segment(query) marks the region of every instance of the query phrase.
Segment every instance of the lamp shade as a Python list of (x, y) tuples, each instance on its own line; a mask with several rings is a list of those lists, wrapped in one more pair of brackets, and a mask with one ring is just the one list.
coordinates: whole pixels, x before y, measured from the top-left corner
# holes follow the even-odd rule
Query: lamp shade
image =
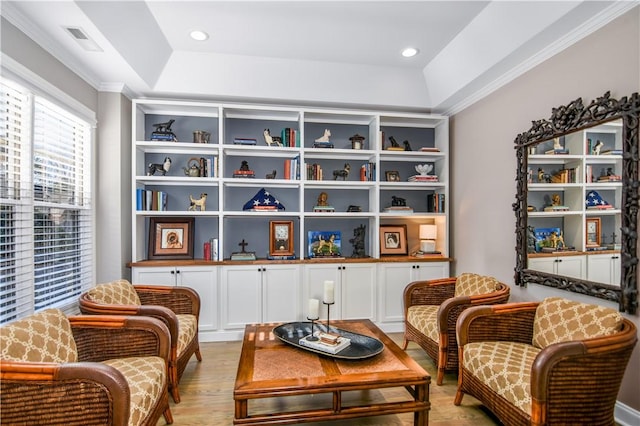
[(437, 238), (437, 229), (436, 225), (435, 225), (424, 224), (419, 226), (419, 239), (433, 240)]

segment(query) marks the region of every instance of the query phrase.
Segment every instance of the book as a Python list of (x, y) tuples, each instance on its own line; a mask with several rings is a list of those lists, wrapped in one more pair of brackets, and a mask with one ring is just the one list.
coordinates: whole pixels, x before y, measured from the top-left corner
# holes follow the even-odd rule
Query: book
[(394, 151), (404, 151), (406, 150), (402, 147), (394, 147), (393, 146), (385, 148), (385, 150)]
[(299, 340), (299, 344), (313, 349), (332, 354), (336, 354), (338, 353), (350, 345), (350, 339), (340, 336), (336, 338), (336, 344), (326, 343), (326, 340), (323, 340), (322, 335), (327, 333), (317, 332), (313, 334), (321, 340), (313, 341), (308, 340), (309, 336), (304, 337)]
[(332, 206), (314, 206), (313, 211), (314, 212), (334, 212), (335, 210), (336, 209)]
[(267, 258), (269, 260), (296, 260), (297, 258), (295, 254), (294, 255), (284, 256), (285, 255), (280, 256), (276, 255), (267, 255), (266, 259)]
[(255, 252), (235, 252), (231, 254), (230, 259), (231, 260), (240, 260), (247, 261), (256, 260), (256, 257)]
[(406, 206), (390, 206), (392, 207), (387, 207), (383, 209), (383, 212), (387, 213), (406, 214), (410, 214), (414, 212), (413, 208)]
[(252, 138), (234, 138), (233, 144), (245, 145), (255, 145), (257, 144), (257, 140)]
[(409, 183), (410, 182), (438, 182), (439, 180), (438, 176), (436, 175), (413, 175), (408, 178)]
[(419, 151), (424, 152), (440, 152), (440, 150), (438, 148), (434, 147), (423, 147), (419, 149), (421, 150)]
[(623, 150), (621, 149), (609, 149), (601, 152), (600, 155), (621, 155), (623, 154)]

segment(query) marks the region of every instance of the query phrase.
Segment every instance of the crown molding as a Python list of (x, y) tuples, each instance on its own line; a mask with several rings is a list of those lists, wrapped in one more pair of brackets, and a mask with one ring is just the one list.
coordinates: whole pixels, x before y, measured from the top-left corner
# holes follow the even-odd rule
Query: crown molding
[(130, 100), (134, 99), (139, 96), (124, 83), (101, 83), (97, 89), (101, 92), (111, 92), (120, 93), (127, 97)]

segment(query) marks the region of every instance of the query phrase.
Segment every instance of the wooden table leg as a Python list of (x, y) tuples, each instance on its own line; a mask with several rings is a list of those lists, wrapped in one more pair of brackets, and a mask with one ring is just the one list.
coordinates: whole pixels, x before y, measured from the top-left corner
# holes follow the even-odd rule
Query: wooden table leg
[(248, 416), (248, 401), (246, 400), (236, 400), (235, 403), (235, 417), (236, 419), (240, 419), (247, 418)]

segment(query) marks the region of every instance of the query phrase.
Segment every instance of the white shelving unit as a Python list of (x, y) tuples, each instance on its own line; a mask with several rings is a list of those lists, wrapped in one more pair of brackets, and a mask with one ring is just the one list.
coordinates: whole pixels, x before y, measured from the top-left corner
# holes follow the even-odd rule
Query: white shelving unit
[[(532, 269), (600, 282), (619, 284), (612, 271), (620, 271), (620, 252), (614, 248), (613, 233), (618, 235), (616, 242), (620, 242), (621, 211), (622, 185), (620, 181), (600, 180), (601, 176), (622, 175), (622, 155), (609, 154), (622, 149), (622, 124), (617, 121), (584, 130), (565, 136), (561, 142), (568, 154), (544, 154), (553, 149), (552, 141), (538, 145), (535, 152), (527, 156), (530, 175), (528, 187), (528, 205), (536, 209), (528, 212), (528, 224), (534, 228), (561, 228), (565, 245), (576, 249), (570, 253), (529, 253), (528, 266)], [(586, 239), (587, 223), (590, 218), (598, 218), (601, 224), (600, 235), (600, 247), (593, 247)], [(590, 191), (595, 191), (614, 208), (603, 210), (588, 209), (585, 201)], [(544, 211), (551, 203), (551, 198), (556, 194), (560, 196), (561, 204), (569, 209), (564, 211)], [(562, 170), (566, 170), (567, 180), (560, 182), (547, 182), (548, 177), (559, 176)], [(603, 142), (599, 153), (594, 153), (593, 148), (598, 141)], [(607, 263), (606, 275), (599, 266)]]
[[(391, 288), (380, 278), (393, 263), (402, 266), (403, 276), (412, 277), (410, 269), (420, 263), (432, 263), (435, 277), (448, 276), (449, 266), (449, 126), (448, 117), (439, 115), (326, 108), (314, 108), (169, 100), (133, 100), (133, 167), (132, 256), (133, 280), (138, 283), (173, 282), (171, 278), (162, 279), (157, 276), (158, 267), (167, 267), (174, 273), (194, 268), (210, 268), (216, 272), (211, 280), (216, 306), (203, 299), (203, 309), (209, 309), (211, 318), (207, 332), (215, 331), (220, 339), (236, 337), (244, 322), (284, 319), (273, 315), (287, 312), (272, 307), (269, 301), (297, 299), (297, 305), (289, 309), (290, 321), (305, 319), (303, 297), (313, 296), (322, 280), (334, 279), (341, 291), (342, 306), (336, 311), (347, 316), (362, 315), (397, 329), (402, 326), (397, 312), (401, 307), (401, 283), (395, 281)], [(193, 217), (195, 225), (194, 240), (194, 257), (192, 261), (148, 261), (149, 222), (152, 217)], [(381, 225), (406, 225), (409, 254), (419, 248), (418, 229), (419, 224), (437, 224), (436, 248), (442, 255), (429, 258), (402, 256), (391, 259), (380, 254), (379, 231)], [(273, 220), (293, 221), (296, 260), (268, 261), (269, 223)], [(338, 259), (307, 259), (309, 231), (340, 231), (342, 238), (342, 257)], [(242, 207), (263, 187), (287, 207), (284, 211), (245, 211)], [(255, 252), (259, 260), (244, 262), (243, 279), (250, 277), (242, 289), (232, 287), (237, 262), (228, 261), (230, 254), (239, 251), (242, 239), (248, 243), (246, 250)], [(285, 289), (273, 284), (270, 265), (295, 264), (286, 271), (300, 288), (278, 297)], [(138, 190), (167, 193), (166, 210), (145, 210), (137, 205)], [(187, 173), (191, 159), (217, 160), (217, 175), (209, 177), (189, 177)], [(279, 136), (285, 127), (296, 130), (298, 143), (293, 146), (267, 146), (262, 133), (267, 128), (272, 136)], [(349, 242), (355, 228), (366, 225), (365, 259), (351, 259), (352, 247)], [(170, 128), (177, 135), (178, 142), (151, 141), (154, 124), (175, 120)], [(408, 182), (417, 164), (431, 164), (438, 182)], [(220, 261), (203, 260), (203, 244), (213, 238), (220, 240)], [(404, 214), (383, 212), (391, 205), (393, 196), (404, 198), (414, 213)], [(147, 176), (148, 163), (162, 163), (167, 156), (173, 164), (166, 175)], [(334, 212), (313, 212), (321, 191), (327, 193)], [(198, 198), (203, 193), (207, 194), (206, 211), (189, 211), (189, 195)], [(330, 129), (333, 148), (314, 148), (313, 143), (326, 129)], [(255, 173), (255, 178), (237, 178), (232, 175), (244, 160)], [(313, 180), (306, 175), (306, 164), (322, 167), (323, 180)], [(192, 143), (195, 130), (211, 132), (210, 144)], [(402, 144), (408, 141), (412, 151), (390, 151), (389, 135)], [(285, 163), (298, 160), (299, 173), (285, 177)], [(427, 198), (436, 194), (441, 199), (440, 211), (430, 211)], [(362, 149), (353, 149), (349, 138), (357, 134), (365, 137)], [(333, 171), (344, 169), (346, 163), (351, 166), (347, 178), (334, 178)], [(338, 273), (318, 266), (318, 262), (346, 267)], [(235, 145), (234, 138), (256, 139), (256, 145)], [(386, 181), (387, 171), (398, 172), (401, 181)], [(367, 165), (373, 171), (361, 181), (360, 168)], [(396, 298), (381, 305), (380, 297), (389, 298), (394, 293)], [(242, 296), (246, 292), (249, 302), (243, 309)], [(351, 205), (359, 206), (362, 211), (347, 211)], [(250, 307), (260, 306), (260, 317)], [(362, 289), (367, 297), (354, 297)], [(275, 179), (267, 178), (275, 169)], [(437, 149), (426, 152), (420, 148)], [(232, 308), (226, 301), (234, 301)]]

